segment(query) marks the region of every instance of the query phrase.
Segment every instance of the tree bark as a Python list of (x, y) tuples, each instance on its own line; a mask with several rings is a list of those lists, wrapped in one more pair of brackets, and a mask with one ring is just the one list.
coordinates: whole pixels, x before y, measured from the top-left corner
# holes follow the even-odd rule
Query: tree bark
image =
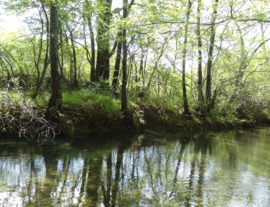
[[(95, 48), (95, 41), (93, 28), (92, 23), (91, 16), (92, 14), (88, 15), (87, 14), (86, 18), (89, 30), (90, 35), (91, 47), (91, 56), (90, 63), (91, 69), (90, 80), (91, 82), (95, 82), (96, 81), (95, 72), (96, 72), (95, 69), (95, 57), (96, 53)], [(86, 10), (89, 10), (90, 8), (89, 2), (90, 1), (86, 0), (85, 1), (87, 7)]]
[(96, 73), (96, 81), (100, 82), (100, 77), (101, 77), (105, 80), (109, 80), (109, 58), (110, 54), (109, 49), (110, 44), (109, 43), (109, 36), (108, 34), (111, 17), (111, 3), (113, 3), (109, 0), (105, 0), (104, 3), (105, 10), (101, 11), (99, 24), (98, 29), (97, 42), (98, 50), (97, 54)]
[(95, 49), (95, 42), (93, 29), (92, 24), (90, 17), (88, 17), (88, 25), (90, 33), (91, 45), (91, 72), (90, 78), (91, 82), (94, 82), (95, 80), (95, 52), (96, 54)]
[[(32, 98), (36, 98), (39, 92), (41, 86), (46, 74), (49, 63), (48, 61), (49, 57), (49, 40), (48, 36), (49, 32), (49, 21), (47, 13), (45, 9), (44, 3), (42, 1), (41, 3), (42, 9), (46, 19), (46, 32), (47, 36), (46, 45), (45, 60), (44, 58), (43, 68), (41, 74), (38, 66), (39, 64), (40, 59), (39, 57), (36, 66), (38, 70), (38, 76), (36, 85), (36, 89), (33, 95), (32, 94)], [(43, 21), (40, 14), (41, 21), (42, 19), (42, 26), (41, 43), (39, 54), (39, 56), (40, 56), (43, 49)]]
[(200, 29), (201, 22), (200, 18), (201, 14), (200, 10), (201, 4), (201, 0), (198, 0), (197, 15), (197, 30), (198, 48), (198, 80), (197, 84), (198, 90), (198, 99), (200, 106), (204, 99), (202, 89), (202, 83), (203, 85), (202, 76), (202, 43)]
[(208, 55), (207, 67), (206, 92), (205, 98), (206, 104), (205, 113), (207, 113), (210, 109), (209, 107), (211, 103), (211, 93), (212, 75), (211, 73), (213, 61), (213, 53), (215, 38), (215, 29), (216, 31), (215, 21), (217, 16), (217, 12), (218, 4), (219, 0), (215, 0), (215, 4), (213, 6), (213, 14), (211, 22), (212, 26), (211, 24), (210, 43)]
[[(63, 48), (63, 44), (60, 44), (60, 56), (59, 60), (60, 74), (61, 79), (64, 80), (64, 59)], [(61, 22), (59, 22), (59, 26), (60, 38), (60, 42), (62, 43), (64, 42), (63, 37), (63, 33), (62, 26)]]
[(72, 76), (73, 75), (74, 82), (74, 86), (77, 90), (78, 86), (77, 73), (77, 60), (75, 47), (74, 43), (74, 39), (73, 34), (71, 30), (69, 30), (70, 34), (72, 49), (73, 60), (72, 64), (73, 68), (73, 72)]
[[(119, 42), (118, 40), (117, 52), (115, 66), (115, 68), (113, 76), (112, 85), (115, 90), (116, 90), (117, 85), (118, 81), (120, 66), (121, 58), (122, 46), (122, 42), (120, 42), (123, 40), (120, 40)], [(122, 37), (122, 33), (120, 31), (119, 36), (120, 37)]]
[(182, 54), (183, 54), (182, 61), (182, 86), (183, 92), (184, 110), (184, 114), (189, 114), (188, 100), (186, 90), (185, 72), (186, 64), (186, 59), (187, 47), (188, 29), (188, 24), (190, 15), (191, 5), (191, 0), (188, 0), (188, 6), (186, 16), (185, 34), (184, 35), (184, 42)]
[[(122, 69), (122, 74), (123, 72), (122, 81), (122, 90), (121, 105), (121, 109), (122, 111), (127, 109), (127, 95), (126, 91), (127, 79), (127, 46), (126, 33), (126, 29), (124, 25), (123, 31), (123, 35), (122, 33), (123, 39), (123, 52)], [(123, 0), (123, 19), (126, 19), (127, 17), (127, 0)]]
[(62, 93), (61, 88), (60, 75), (58, 69), (59, 62), (58, 53), (58, 19), (57, 6), (56, 8), (58, 1), (56, 0), (53, 3), (51, 0), (50, 13), (50, 51), (51, 71), (51, 96), (49, 100), (48, 106), (47, 113), (50, 116), (54, 115), (55, 112), (61, 108), (62, 102)]

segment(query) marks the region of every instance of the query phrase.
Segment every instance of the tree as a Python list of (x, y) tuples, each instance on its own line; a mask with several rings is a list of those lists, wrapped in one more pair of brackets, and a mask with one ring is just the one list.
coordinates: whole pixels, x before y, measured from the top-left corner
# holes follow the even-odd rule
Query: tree
[(213, 105), (213, 102), (211, 102), (215, 100), (211, 100), (212, 96), (211, 92), (212, 76), (211, 72), (212, 68), (213, 60), (213, 52), (215, 40), (216, 32), (216, 27), (215, 22), (217, 17), (217, 13), (218, 5), (219, 0), (215, 0), (214, 4), (213, 5), (213, 13), (211, 22), (210, 33), (210, 37), (208, 54), (207, 69), (206, 85), (205, 104), (205, 113), (207, 113), (210, 109), (211, 105)]
[[(126, 25), (124, 25), (123, 32), (122, 31), (123, 45), (123, 52), (122, 69), (122, 88), (121, 105), (121, 109), (122, 111), (126, 109), (127, 109), (127, 95), (126, 91), (127, 79), (127, 48), (126, 31)], [(123, 0), (123, 19), (125, 20), (127, 17), (127, 0)]]
[(58, 68), (59, 64), (58, 49), (58, 16), (57, 7), (58, 2), (57, 0), (53, 1), (50, 2), (50, 50), (51, 70), (51, 96), (49, 100), (47, 112), (48, 115), (54, 115), (56, 111), (61, 109), (62, 104), (62, 100), (61, 81), (60, 76)]
[(112, 1), (108, 0), (99, 0), (100, 5), (101, 9), (100, 8), (99, 15), (97, 37), (97, 45), (98, 49), (97, 53), (96, 72), (96, 81), (100, 81), (100, 77), (101, 77), (105, 80), (109, 80), (109, 68), (110, 64), (109, 60), (110, 52), (109, 53), (110, 46), (109, 42), (110, 38), (109, 34), (109, 27), (111, 20), (111, 15), (112, 17), (111, 11), (111, 7)]
[[(45, 7), (44, 2), (40, 2), (41, 4), (42, 11), (40, 10), (39, 9), (39, 13), (41, 24), (41, 28), (40, 41), (39, 50), (37, 56), (38, 56), (36, 61), (36, 59), (34, 59), (35, 65), (37, 72), (36, 88), (32, 96), (32, 98), (36, 98), (39, 92), (41, 86), (45, 77), (49, 63), (49, 34), (48, 36), (49, 30), (49, 21), (47, 13)], [(40, 69), (39, 64), (40, 64), (43, 47), (43, 43), (44, 27), (44, 21), (42, 17), (42, 12), (44, 13), (46, 21), (46, 30), (47, 36), (45, 52), (45, 56), (43, 64), (43, 68), (41, 72)], [(34, 51), (34, 57), (35, 55), (35, 45), (33, 45)], [(34, 6), (38, 7), (37, 5)]]
[(121, 56), (122, 50), (122, 46), (123, 44), (121, 39), (120, 39), (122, 36), (122, 32), (120, 31), (118, 35), (119, 36), (117, 42), (118, 40), (117, 50), (116, 54), (115, 67), (113, 75), (112, 85), (114, 89), (115, 91), (117, 86), (119, 74), (120, 68)]
[(183, 94), (184, 108), (184, 112), (185, 114), (189, 114), (188, 100), (186, 90), (186, 79), (185, 74), (186, 60), (187, 46), (188, 30), (189, 16), (190, 18), (191, 7), (192, 5), (191, 0), (188, 0), (188, 6), (186, 14), (186, 21), (184, 37), (184, 43), (182, 53), (183, 54), (182, 61), (182, 84)]
[(95, 82), (96, 80), (95, 61), (96, 63), (95, 56), (96, 56), (95, 43), (94, 31), (93, 29), (91, 15), (92, 17), (92, 12), (89, 12), (90, 9), (92, 9), (88, 0), (85, 0), (85, 12), (84, 17), (86, 20), (89, 30), (90, 35), (91, 49), (91, 56), (87, 49), (87, 58), (90, 64), (91, 68), (90, 80), (91, 82)]
[(126, 88), (127, 84), (127, 38), (126, 40), (127, 36), (126, 24), (125, 20), (127, 19), (128, 13), (131, 7), (134, 2), (134, 0), (132, 0), (130, 4), (129, 5), (127, 0), (123, 0), (123, 17), (124, 23), (122, 35), (123, 43), (123, 51), (122, 70), (122, 87), (121, 106), (121, 110), (123, 111), (127, 109), (127, 92)]
[(202, 76), (202, 46), (201, 33), (200, 29), (201, 30), (200, 26), (201, 22), (201, 15), (200, 8), (202, 4), (201, 0), (198, 0), (197, 13), (197, 30), (198, 48), (198, 79), (197, 83), (198, 91), (198, 97), (199, 105), (201, 105), (201, 104), (204, 100), (202, 89), (202, 83), (203, 85)]

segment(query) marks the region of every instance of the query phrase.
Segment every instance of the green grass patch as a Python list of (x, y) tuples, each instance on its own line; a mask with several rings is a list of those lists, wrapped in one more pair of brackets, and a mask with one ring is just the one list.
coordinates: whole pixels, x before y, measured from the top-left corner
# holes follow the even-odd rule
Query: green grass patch
[(94, 102), (99, 104), (104, 107), (105, 110), (111, 115), (118, 113), (120, 109), (120, 100), (116, 100), (116, 99), (110, 96), (107, 96), (99, 94), (90, 93), (87, 95), (87, 99), (88, 101), (93, 103)]
[(106, 95), (92, 93), (91, 91), (85, 90), (81, 90), (79, 91), (64, 92), (63, 95), (63, 103), (68, 104), (75, 105), (79, 105), (85, 103), (96, 103), (101, 105), (107, 111), (109, 115), (112, 115), (118, 113), (120, 109), (120, 100), (116, 100), (116, 99), (110, 96)]
[(73, 91), (69, 92), (64, 92), (63, 95), (63, 100), (62, 98), (63, 103), (74, 105), (78, 105), (83, 103), (82, 96), (80, 93), (80, 91)]

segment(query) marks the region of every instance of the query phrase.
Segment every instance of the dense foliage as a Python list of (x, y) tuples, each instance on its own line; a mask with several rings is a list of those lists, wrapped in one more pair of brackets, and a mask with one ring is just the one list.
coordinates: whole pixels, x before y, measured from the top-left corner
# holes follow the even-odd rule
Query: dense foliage
[[(29, 0), (2, 0), (1, 6), (6, 12), (2, 17), (13, 12), (22, 18), (27, 26), (15, 32), (10, 32), (1, 27), (0, 34), (0, 76), (2, 81), (0, 86), (3, 91), (7, 86), (5, 81), (18, 86), (20, 91), (24, 91), (26, 96), (30, 97), (38, 103), (41, 98), (47, 101), (50, 94), (56, 94), (59, 100), (50, 105), (61, 105), (62, 93), (71, 94), (66, 92), (74, 90), (72, 101), (64, 94), (63, 100), (72, 104), (82, 104), (77, 94), (84, 94), (88, 89), (91, 93), (122, 100), (121, 109), (126, 110), (128, 101), (140, 101), (164, 107), (188, 116), (192, 114), (210, 119), (236, 118), (254, 120), (268, 113), (270, 99), (269, 92), (269, 31), (268, 27), (270, 20), (269, 10), (270, 4), (266, 1), (215, 0), (211, 1), (202, 0), (190, 1), (133, 0), (129, 1), (91, 0), (54, 1), (44, 0), (33, 1)], [(58, 38), (56, 47), (53, 47), (52, 38), (54, 38), (52, 16), (57, 11)], [(59, 55), (56, 63), (52, 63), (55, 54)], [(54, 84), (54, 80), (61, 79), (61, 85)], [(60, 75), (53, 77), (55, 69)], [(59, 86), (62, 90), (53, 92)], [(57, 9), (52, 14), (52, 7)]]

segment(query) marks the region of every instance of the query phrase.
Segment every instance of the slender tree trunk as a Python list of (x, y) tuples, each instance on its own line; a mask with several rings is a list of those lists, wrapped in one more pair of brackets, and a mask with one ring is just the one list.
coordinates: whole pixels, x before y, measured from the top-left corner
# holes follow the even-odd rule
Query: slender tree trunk
[(188, 100), (186, 90), (185, 72), (186, 64), (186, 59), (187, 47), (188, 29), (188, 25), (190, 13), (191, 7), (191, 0), (188, 0), (188, 6), (186, 16), (185, 34), (184, 35), (184, 42), (182, 54), (183, 54), (182, 63), (182, 86), (183, 92), (184, 110), (184, 114), (189, 114)]
[(198, 0), (197, 15), (197, 30), (198, 48), (198, 81), (197, 85), (198, 89), (198, 100), (200, 105), (204, 100), (202, 89), (202, 83), (203, 85), (202, 78), (202, 43), (200, 29), (201, 22), (200, 18), (201, 14), (200, 10), (201, 4), (201, 0)]
[[(88, 14), (88, 12), (85, 18), (87, 21), (89, 31), (90, 35), (91, 49), (91, 56), (90, 63), (91, 69), (90, 80), (91, 82), (95, 82), (96, 81), (95, 70), (95, 57), (96, 53), (95, 48), (95, 41), (93, 28), (92, 23), (92, 18), (91, 20), (92, 13)], [(85, 0), (86, 6), (86, 11), (91, 10), (89, 0)]]
[[(122, 44), (121, 39), (118, 43), (117, 49), (116, 60), (115, 64), (115, 68), (113, 76), (112, 85), (114, 89), (116, 89), (118, 81), (120, 67), (121, 57), (122, 48)], [(119, 34), (120, 38), (122, 35), (121, 31)]]
[(46, 44), (46, 50), (45, 57), (43, 65), (43, 69), (41, 75), (39, 86), (40, 87), (45, 77), (49, 63), (49, 50), (50, 46), (49, 31), (50, 27), (49, 29), (49, 19), (47, 13), (45, 9), (44, 3), (42, 3), (43, 12), (44, 12), (46, 20), (46, 33), (47, 37)]
[[(127, 79), (127, 48), (126, 31), (125, 27), (124, 25), (123, 32), (123, 52), (122, 69), (123, 74), (122, 85), (122, 90), (121, 105), (121, 109), (122, 111), (127, 109), (127, 95), (126, 91)], [(123, 0), (123, 19), (126, 19), (127, 15), (127, 0)]]
[(235, 23), (238, 29), (238, 30), (240, 37), (240, 42), (241, 46), (240, 48), (241, 62), (238, 72), (236, 69), (236, 75), (237, 77), (236, 82), (235, 86), (236, 84), (236, 90), (241, 88), (242, 83), (242, 79), (245, 71), (244, 71), (247, 66), (247, 57), (248, 57), (246, 52), (245, 49), (245, 45), (243, 35), (241, 30), (239, 26), (236, 21), (236, 23)]
[(209, 107), (211, 103), (211, 93), (212, 75), (211, 73), (213, 61), (213, 53), (215, 38), (215, 31), (216, 29), (215, 22), (217, 15), (218, 1), (220, 0), (215, 0), (215, 2), (213, 6), (213, 14), (211, 22), (210, 37), (210, 43), (208, 55), (207, 67), (206, 92), (205, 98), (206, 104), (205, 113), (207, 113), (210, 109)]
[(95, 78), (96, 82), (99, 82), (100, 80), (100, 68), (101, 58), (101, 54), (99, 53), (101, 53), (99, 48), (98, 46), (97, 56), (96, 67), (95, 74)]
[[(128, 75), (127, 84), (127, 93), (129, 93), (130, 87), (132, 92), (133, 87), (132, 84), (133, 84), (133, 80), (134, 78), (132, 77), (134, 58), (135, 54), (132, 54), (129, 59), (129, 65), (127, 69), (128, 73), (127, 71)], [(130, 86), (131, 83), (131, 87)]]
[(34, 54), (34, 60), (37, 72), (36, 89), (36, 90), (32, 96), (34, 99), (37, 95), (40, 87), (39, 83), (40, 85), (40, 70), (39, 65), (40, 61), (43, 48), (43, 40), (44, 28), (44, 24), (43, 20), (41, 16), (41, 12), (39, 11), (40, 18), (41, 22), (41, 29), (40, 40), (40, 44), (37, 60), (35, 60), (36, 53), (35, 50), (35, 42), (33, 42)]
[(50, 15), (50, 50), (51, 70), (51, 96), (49, 100), (47, 112), (48, 115), (54, 115), (55, 112), (61, 108), (62, 102), (62, 93), (61, 88), (60, 75), (58, 69), (59, 62), (58, 53), (58, 18), (57, 9), (56, 4), (57, 6), (57, 0), (53, 2), (51, 0)]
[(91, 43), (91, 74), (90, 78), (91, 82), (94, 82), (95, 80), (95, 52), (96, 54), (95, 49), (95, 42), (93, 29), (92, 24), (90, 17), (88, 17), (88, 25), (90, 33)]
[[(64, 69), (64, 61), (63, 48), (63, 44), (60, 45), (60, 57), (59, 64), (60, 70), (60, 74), (62, 81), (64, 78), (64, 71), (63, 73)], [(59, 23), (60, 39), (61, 44), (63, 42), (63, 34), (62, 25), (60, 21)]]
[(77, 72), (77, 60), (75, 47), (74, 43), (74, 39), (72, 31), (70, 29), (69, 33), (70, 31), (70, 35), (72, 48), (73, 61), (72, 64), (73, 68), (73, 72), (72, 76), (73, 74), (74, 86), (76, 88), (78, 88)]
[(74, 88), (75, 84), (74, 75), (73, 58), (73, 54), (71, 50), (71, 46), (70, 46), (68, 37), (66, 35), (66, 46), (68, 47), (66, 47), (69, 59), (69, 68), (68, 75), (69, 73), (68, 80), (69, 80), (68, 84), (69, 88)]
[[(46, 32), (47, 36), (46, 45), (45, 60), (44, 58), (43, 68), (41, 73), (40, 75), (40, 71), (37, 72), (39, 73), (36, 87), (36, 90), (32, 96), (32, 98), (36, 98), (40, 89), (41, 86), (46, 74), (49, 63), (49, 40), (49, 19), (46, 11), (44, 5), (43, 1), (41, 4), (42, 5), (42, 9), (46, 19)], [(43, 20), (42, 22), (42, 30), (43, 28)], [(41, 50), (43, 49), (43, 46), (41, 46)], [(42, 33), (41, 37), (44, 35)], [(41, 39), (41, 41), (43, 41), (42, 38)], [(41, 51), (40, 52), (41, 55)]]
[(145, 78), (144, 77), (143, 73), (144, 61), (143, 63), (144, 58), (144, 54), (143, 51), (142, 51), (140, 63), (139, 74), (139, 76), (137, 84), (138, 90), (138, 94), (139, 98), (143, 98), (144, 96), (144, 84), (141, 84), (140, 76), (141, 77)]

